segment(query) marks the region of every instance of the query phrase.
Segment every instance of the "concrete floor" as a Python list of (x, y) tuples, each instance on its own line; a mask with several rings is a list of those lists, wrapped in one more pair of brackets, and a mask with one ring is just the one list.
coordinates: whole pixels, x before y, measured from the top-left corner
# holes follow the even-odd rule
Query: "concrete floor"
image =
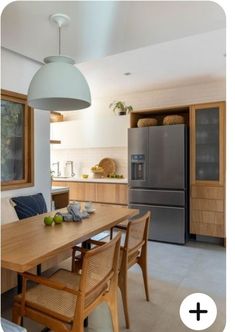
[[(179, 315), (179, 308), (182, 301), (187, 295), (196, 292), (206, 293), (213, 298), (217, 305), (218, 313), (216, 321), (210, 328), (204, 331), (219, 332), (223, 331), (225, 324), (225, 274), (226, 270), (225, 261), (225, 248), (216, 245), (194, 242), (190, 242), (185, 246), (172, 245), (161, 243), (149, 242), (149, 276), (150, 292), (151, 302), (146, 302), (141, 274), (138, 265), (129, 270), (128, 288), (129, 294), (129, 310), (131, 322), (131, 327), (130, 332), (184, 332), (191, 331), (181, 323)], [(112, 332), (112, 326), (108, 309), (104, 303), (98, 307), (89, 317), (89, 327), (85, 332)], [(11, 320), (11, 309), (12, 301), (15, 290), (3, 294), (2, 299), (2, 316)], [(24, 318), (24, 325), (29, 332), (37, 332), (44, 327)], [(120, 331), (126, 331), (120, 297), (119, 299)], [(70, 268), (70, 261), (60, 264), (64, 267)]]

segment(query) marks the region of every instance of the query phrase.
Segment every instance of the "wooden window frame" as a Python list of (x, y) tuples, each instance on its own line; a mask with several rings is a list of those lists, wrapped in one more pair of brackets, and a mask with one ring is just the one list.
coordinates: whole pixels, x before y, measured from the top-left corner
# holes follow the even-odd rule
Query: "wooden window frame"
[(27, 96), (23, 94), (1, 89), (1, 99), (14, 102), (19, 103), (24, 105), (24, 144), (23, 142), (24, 148), (24, 164), (23, 166), (24, 172), (23, 178), (19, 180), (14, 180), (1, 182), (1, 190), (3, 191), (23, 188), (30, 187), (34, 186), (34, 109), (30, 107), (27, 103)]

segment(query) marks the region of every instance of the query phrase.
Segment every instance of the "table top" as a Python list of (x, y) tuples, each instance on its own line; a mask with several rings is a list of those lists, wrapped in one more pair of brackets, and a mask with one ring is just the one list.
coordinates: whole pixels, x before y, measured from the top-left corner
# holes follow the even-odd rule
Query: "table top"
[[(111, 206), (97, 205), (95, 213), (91, 214), (88, 219), (85, 219), (79, 222), (64, 222), (60, 224), (49, 226), (44, 226), (44, 217), (49, 215), (54, 216), (55, 211), (36, 216), (19, 221), (3, 225), (1, 229), (2, 234), (1, 249), (1, 263), (3, 268), (9, 269), (18, 272), (24, 272), (49, 259), (63, 251), (75, 245), (84, 241), (97, 234), (114, 226), (130, 217), (134, 216), (138, 214), (138, 210), (125, 207), (115, 207)], [(66, 212), (66, 209), (62, 209), (61, 212)]]

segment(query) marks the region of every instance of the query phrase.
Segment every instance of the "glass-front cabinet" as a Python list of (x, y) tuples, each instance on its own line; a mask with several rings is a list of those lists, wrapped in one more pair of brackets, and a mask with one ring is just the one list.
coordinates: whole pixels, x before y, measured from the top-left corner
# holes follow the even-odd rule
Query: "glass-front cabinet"
[(209, 182), (212, 184), (222, 184), (224, 180), (224, 128), (224, 103), (211, 103), (209, 104), (191, 106), (191, 169), (192, 173), (191, 175), (192, 183)]
[(194, 105), (190, 107), (190, 233), (192, 234), (225, 238), (225, 102), (219, 102), (213, 103)]

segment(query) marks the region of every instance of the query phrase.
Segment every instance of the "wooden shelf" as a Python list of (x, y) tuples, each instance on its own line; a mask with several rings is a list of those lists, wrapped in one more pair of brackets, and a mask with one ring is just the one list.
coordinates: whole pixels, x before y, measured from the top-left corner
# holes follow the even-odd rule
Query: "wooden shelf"
[(61, 144), (61, 140), (50, 140), (50, 144)]
[(63, 115), (61, 113), (53, 111), (51, 111), (50, 114), (50, 122), (62, 122), (64, 119)]
[(162, 125), (163, 119), (166, 115), (180, 115), (184, 117), (184, 121), (188, 126), (189, 122), (189, 106), (184, 106), (180, 107), (176, 107), (163, 109), (154, 109), (144, 110), (134, 111), (130, 113), (130, 127), (132, 128), (136, 128), (138, 120), (144, 118), (156, 118), (158, 122), (158, 125)]

